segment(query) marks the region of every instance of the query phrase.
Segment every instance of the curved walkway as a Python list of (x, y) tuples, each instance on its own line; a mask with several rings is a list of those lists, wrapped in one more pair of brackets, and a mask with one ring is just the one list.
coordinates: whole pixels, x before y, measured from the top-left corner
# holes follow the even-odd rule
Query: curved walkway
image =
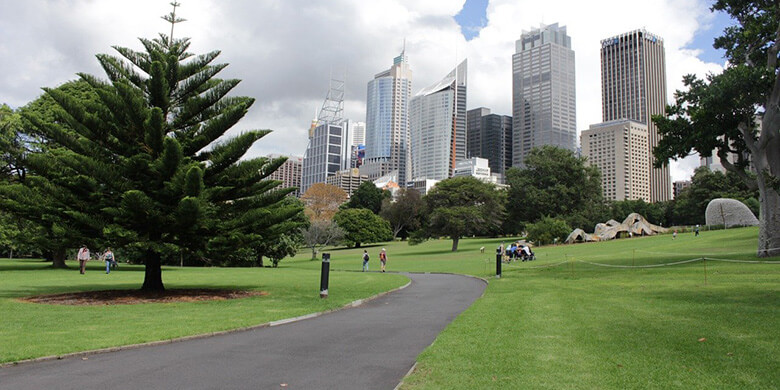
[(411, 286), (368, 302), (356, 308), (334, 312), (310, 319), (283, 325), (169, 344), (91, 355), (85, 360), (79, 357), (0, 368), (0, 389), (136, 389), (140, 388), (159, 389), (394, 389), (415, 362), (417, 355), (430, 345), (445, 326), (482, 294), (486, 284), (478, 279), (457, 275), (431, 274), (410, 274)]

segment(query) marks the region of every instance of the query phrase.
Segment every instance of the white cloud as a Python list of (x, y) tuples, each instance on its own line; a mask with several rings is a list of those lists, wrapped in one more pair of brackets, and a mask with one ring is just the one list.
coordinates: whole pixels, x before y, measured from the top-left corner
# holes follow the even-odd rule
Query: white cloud
[[(712, 21), (705, 0), (666, 0), (653, 2), (630, 0), (573, 1), (555, 0), (544, 1), (492, 0), (487, 9), (487, 24), (475, 39), (466, 42), (453, 18), (465, 1), (374, 0), (335, 0), (329, 1), (281, 0), (250, 1), (180, 0), (179, 15), (189, 21), (176, 26), (175, 35), (192, 37), (191, 51), (198, 53), (218, 49), (223, 51), (218, 60), (232, 64), (219, 76), (243, 79), (235, 93), (255, 97), (256, 103), (235, 131), (269, 127), (276, 131), (256, 144), (251, 153), (263, 154), (274, 152), (303, 155), (306, 133), (315, 108), (319, 107), (327, 92), (329, 76), (346, 73), (346, 117), (364, 120), (366, 84), (373, 75), (389, 67), (405, 41), (413, 76), (414, 91), (437, 81), (466, 56), (469, 61), (469, 108), (485, 106), (500, 114), (511, 114), (511, 57), (521, 32), (544, 23), (558, 23), (567, 27), (576, 55), (578, 129), (601, 121), (599, 40), (641, 27), (664, 38), (666, 48), (668, 96), (681, 87), (682, 74), (719, 71), (720, 65), (699, 61), (697, 50), (688, 48), (696, 32)], [(33, 0), (21, 2), (0, 2), (0, 59), (0, 101), (19, 107), (39, 95), (41, 86), (52, 86), (74, 78), (77, 71), (103, 75), (93, 55), (113, 52), (112, 45), (141, 49), (136, 37), (155, 38), (158, 32), (169, 33), (169, 26), (158, 17), (171, 11), (168, 2), (156, 0), (49, 1)], [(672, 165), (673, 179), (681, 179), (692, 172), (689, 163)]]

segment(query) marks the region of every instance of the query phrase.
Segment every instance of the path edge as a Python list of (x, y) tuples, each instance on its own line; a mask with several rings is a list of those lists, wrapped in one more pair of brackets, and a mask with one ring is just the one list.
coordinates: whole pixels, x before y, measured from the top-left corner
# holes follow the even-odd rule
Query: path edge
[[(442, 274), (463, 276), (473, 278), (484, 282), (487, 287), (490, 283), (489, 279), (473, 275), (452, 273), (442, 272), (419, 272), (425, 274)], [(393, 390), (400, 390), (407, 378), (415, 372), (419, 363), (416, 357), (414, 363)], [(487, 289), (486, 287), (482, 293), (476, 300), (483, 298)], [(436, 339), (423, 350), (424, 351), (429, 348), (435, 343)], [(461, 315), (459, 314), (453, 321), (457, 319)]]
[(267, 322), (261, 324), (227, 330), (205, 333), (143, 343), (118, 346), (75, 352), (59, 355), (53, 355), (10, 362), (0, 364), (0, 369), (19, 365), (72, 358), (77, 357), (83, 357), (98, 354), (128, 350), (200, 339), (276, 326), (297, 322), (321, 316), (327, 314), (343, 310), (360, 306), (366, 303), (389, 294), (406, 288), (412, 284), (411, 278), (407, 283), (397, 288), (374, 295), (369, 297), (356, 300), (346, 304), (340, 307), (320, 312), (311, 313), (295, 317)]

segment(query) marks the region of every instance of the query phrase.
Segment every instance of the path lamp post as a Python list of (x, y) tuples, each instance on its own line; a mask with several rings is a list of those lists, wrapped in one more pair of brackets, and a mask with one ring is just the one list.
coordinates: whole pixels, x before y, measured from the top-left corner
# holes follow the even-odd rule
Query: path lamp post
[(323, 253), (322, 256), (321, 281), (320, 282), (320, 298), (327, 298), (328, 296), (329, 273), (330, 263), (330, 253)]
[(500, 247), (496, 251), (496, 278), (500, 278), (501, 277), (502, 269), (502, 252)]

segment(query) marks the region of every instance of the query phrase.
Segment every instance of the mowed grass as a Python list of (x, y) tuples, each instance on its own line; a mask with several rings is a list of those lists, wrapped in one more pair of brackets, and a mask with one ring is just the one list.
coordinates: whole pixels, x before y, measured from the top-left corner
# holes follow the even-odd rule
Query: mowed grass
[(755, 260), (757, 228), (707, 232), (696, 238), (692, 234), (680, 235), (673, 241), (671, 235), (596, 243), (537, 248), (538, 262), (506, 264), (502, 279), (491, 279), (485, 295), (456, 319), (418, 359), (417, 369), (404, 383), (403, 389), (668, 389), (776, 389), (780, 387), (780, 263), (760, 264), (699, 261), (680, 265), (654, 268), (609, 268), (581, 262), (615, 265), (646, 265), (677, 262), (702, 257), (741, 260)]
[[(360, 248), (331, 248), (331, 297), (327, 301), (318, 299), (320, 261), (310, 261), (311, 253), (303, 249), (294, 259), (285, 259), (278, 269), (165, 268), (163, 275), (167, 288), (198, 287), (256, 289), (270, 292), (269, 296), (219, 302), (88, 307), (41, 305), (16, 302), (15, 297), (45, 293), (115, 288), (139, 288), (143, 277), (142, 267), (123, 267), (107, 277), (96, 262), (83, 278), (76, 270), (43, 270), (43, 262), (0, 262), (0, 358), (4, 361), (234, 328), (338, 307), (349, 301), (402, 285), (407, 281), (402, 275), (353, 272), (361, 269), (361, 254), (365, 248), (371, 255), (370, 270), (379, 270), (378, 251), (384, 246), (388, 252), (388, 271), (465, 273), (485, 278), (490, 282), (484, 295), (450, 324), (434, 343), (419, 356), (416, 371), (404, 381), (403, 389), (515, 389), (735, 388), (780, 389), (780, 258), (773, 264), (729, 263), (713, 259), (756, 261), (757, 228), (742, 228), (693, 234), (667, 235), (595, 243), (534, 248), (538, 261), (503, 265), (503, 278), (495, 279), (495, 247), (512, 239), (461, 239), (458, 252), (450, 252), (451, 240), (432, 240), (415, 247), (399, 241)], [(654, 268), (612, 268), (603, 266), (649, 266), (704, 258), (711, 260)]]
[(222, 301), (125, 305), (77, 306), (42, 304), (21, 302), (16, 298), (35, 295), (78, 291), (140, 288), (144, 274), (142, 266), (122, 265), (107, 276), (102, 262), (90, 262), (86, 275), (79, 275), (76, 262), (69, 262), (70, 270), (53, 270), (40, 260), (0, 260), (0, 363), (114, 346), (133, 344), (245, 327), (337, 308), (355, 300), (372, 296), (405, 285), (409, 279), (401, 275), (360, 274), (356, 273), (331, 273), (329, 299), (319, 299), (320, 271), (290, 268), (282, 262), (279, 269), (259, 268), (189, 268), (163, 267), (163, 279), (167, 289), (190, 288), (239, 289), (265, 291), (269, 295)]

